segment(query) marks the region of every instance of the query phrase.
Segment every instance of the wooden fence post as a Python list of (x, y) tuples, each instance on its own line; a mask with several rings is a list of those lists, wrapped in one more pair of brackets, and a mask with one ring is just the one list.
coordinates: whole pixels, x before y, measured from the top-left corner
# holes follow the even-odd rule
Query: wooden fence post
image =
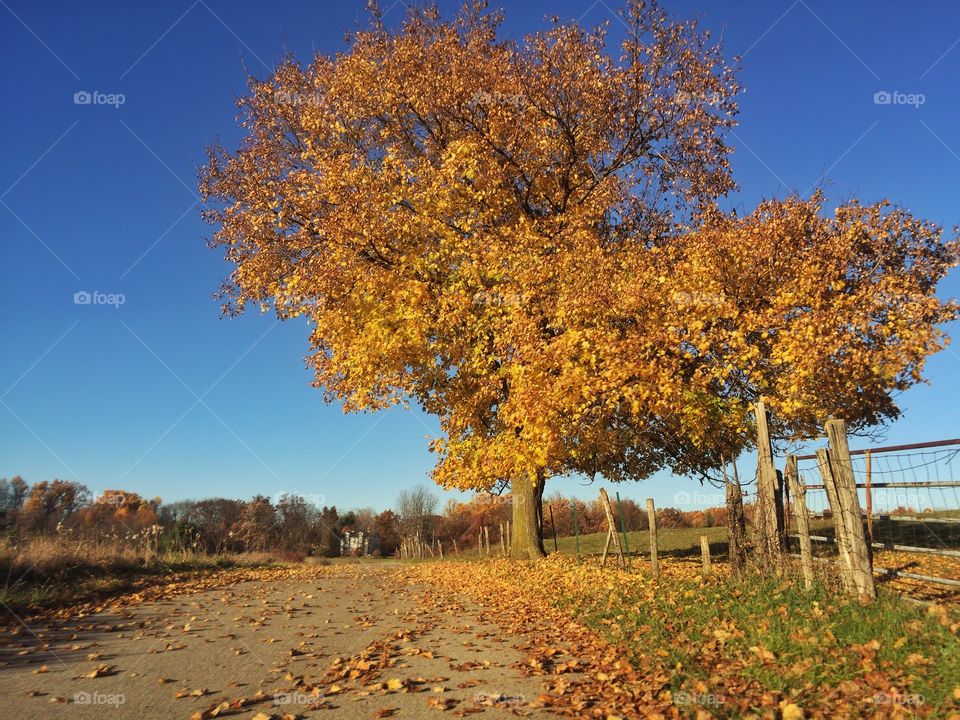
[(506, 557), (506, 551), (505, 532), (503, 523), (499, 523), (500, 538), (501, 552), (502, 556)]
[(490, 558), (490, 547), (489, 530), (489, 526), (484, 526), (484, 537), (486, 553), (486, 557)]
[(727, 520), (728, 530), (728, 557), (733, 571), (737, 574), (742, 573), (746, 565), (746, 526), (741, 489), (736, 462), (732, 461), (733, 475), (732, 480), (728, 478), (725, 463), (723, 471), (725, 486), (725, 497), (728, 516)]
[(782, 568), (782, 533), (780, 529), (781, 521), (778, 517), (778, 498), (778, 477), (774, 466), (771, 440), (769, 432), (768, 417), (764, 402), (759, 399), (755, 404), (755, 414), (757, 430), (758, 464), (756, 514), (755, 522), (758, 532), (758, 548), (763, 562), (779, 572)]
[(709, 540), (708, 536), (701, 534), (700, 541), (703, 575), (708, 576), (711, 574), (712, 570), (710, 553)]
[(653, 576), (656, 580), (659, 576), (658, 545), (656, 513), (654, 501), (651, 497), (646, 500), (648, 518), (651, 566)]
[[(619, 560), (621, 566), (625, 566), (625, 559), (623, 547), (617, 528), (608, 494), (604, 488), (600, 488), (599, 492), (602, 505), (604, 510), (608, 525), (608, 539), (612, 538)], [(605, 554), (601, 563), (605, 562)]]
[(483, 527), (481, 526), (478, 531), (478, 558), (482, 558), (483, 550)]
[(458, 551), (456, 539), (454, 537), (453, 541), (453, 545), (454, 555), (457, 555), (459, 559), (459, 551)]
[(851, 462), (845, 423), (842, 419), (831, 419), (825, 424), (830, 447), (829, 457), (844, 526), (849, 544), (851, 566), (851, 582), (856, 592), (871, 599), (875, 598), (876, 594), (872, 570), (872, 551), (865, 537), (862, 514), (857, 493), (856, 482)]
[(840, 507), (829, 450), (819, 448), (816, 452), (819, 469), (828, 500), (834, 525), (836, 545), (838, 550), (841, 580), (845, 593), (853, 593), (853, 588), (851, 581), (851, 567), (849, 543), (846, 534), (846, 528), (841, 518)]
[(799, 541), (802, 573), (806, 589), (811, 589), (814, 581), (812, 550), (809, 528), (809, 518), (807, 510), (805, 497), (806, 493), (805, 488), (799, 477), (796, 455), (789, 455), (787, 459), (784, 474), (789, 490), (797, 525), (797, 530)]
[(629, 541), (622, 503), (618, 492), (615, 494), (623, 539), (623, 543), (628, 567), (632, 570), (632, 561), (630, 555), (630, 550)]

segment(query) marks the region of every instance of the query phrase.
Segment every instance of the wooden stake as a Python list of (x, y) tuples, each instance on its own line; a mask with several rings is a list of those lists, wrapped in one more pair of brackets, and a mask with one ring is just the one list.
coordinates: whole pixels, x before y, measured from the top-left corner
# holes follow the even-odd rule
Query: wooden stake
[(486, 550), (486, 555), (489, 559), (490, 555), (490, 549), (489, 530), (489, 526), (484, 526), (484, 538)]
[(709, 542), (708, 536), (701, 534), (700, 541), (703, 575), (706, 576), (710, 575), (712, 571)]
[(849, 543), (846, 536), (846, 527), (842, 519), (839, 500), (828, 450), (819, 448), (816, 452), (818, 462), (818, 466), (831, 510), (839, 556), (840, 576), (844, 591), (851, 595), (854, 591), (851, 579), (851, 567)]
[(505, 532), (503, 523), (499, 523), (500, 538), (501, 552), (502, 556), (506, 557), (506, 549)]
[(799, 539), (802, 572), (805, 588), (809, 590), (813, 587), (814, 578), (812, 548), (809, 527), (809, 518), (805, 500), (806, 492), (804, 485), (800, 480), (797, 465), (797, 459), (795, 455), (788, 455), (784, 474), (793, 502), (793, 508), (796, 520)]
[(459, 551), (458, 551), (456, 539), (454, 537), (453, 542), (453, 544), (454, 554), (458, 556), (459, 556)]
[(628, 567), (632, 569), (632, 562), (630, 558), (630, 548), (624, 513), (619, 493), (619, 491), (615, 494), (623, 539), (623, 544)]
[(778, 517), (778, 477), (774, 466), (771, 439), (769, 431), (768, 417), (764, 402), (760, 400), (755, 403), (755, 415), (757, 426), (758, 467), (756, 512), (756, 523), (758, 531), (758, 548), (763, 562), (779, 571), (782, 566), (782, 534)]
[(866, 539), (856, 485), (856, 480), (853, 472), (846, 432), (845, 422), (841, 419), (831, 419), (826, 422), (826, 430), (830, 445), (830, 459), (834, 480), (837, 485), (837, 493), (850, 547), (852, 572), (851, 579), (857, 593), (871, 599), (875, 598), (876, 594), (872, 570), (872, 550)]
[(657, 526), (655, 506), (654, 501), (651, 497), (646, 500), (648, 518), (651, 564), (652, 574), (655, 579), (659, 577), (658, 545)]
[(612, 539), (613, 532), (608, 528), (608, 532), (606, 538), (604, 549), (602, 555), (601, 562), (600, 566), (604, 568), (607, 555), (609, 551), (610, 546)]
[(613, 536), (613, 543), (617, 553), (620, 565), (625, 566), (626, 562), (622, 543), (619, 534), (617, 530), (613, 512), (607, 492), (604, 488), (600, 488), (599, 493), (608, 524), (608, 528)]

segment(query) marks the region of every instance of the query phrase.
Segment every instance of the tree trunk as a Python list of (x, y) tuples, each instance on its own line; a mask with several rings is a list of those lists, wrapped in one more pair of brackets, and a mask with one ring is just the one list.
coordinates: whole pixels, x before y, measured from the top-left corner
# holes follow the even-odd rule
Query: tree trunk
[(542, 540), (542, 497), (546, 480), (539, 474), (535, 482), (527, 480), (516, 480), (511, 483), (512, 501), (512, 517), (510, 557), (514, 559), (537, 559), (546, 555)]

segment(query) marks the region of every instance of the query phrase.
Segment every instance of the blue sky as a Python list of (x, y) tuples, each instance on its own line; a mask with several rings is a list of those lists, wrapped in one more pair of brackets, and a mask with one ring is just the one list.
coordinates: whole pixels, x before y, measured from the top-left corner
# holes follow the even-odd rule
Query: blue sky
[[(432, 462), (424, 436), (436, 432), (435, 420), (398, 409), (376, 415), (346, 415), (308, 386), (306, 325), (255, 315), (222, 320), (212, 295), (227, 270), (222, 257), (204, 245), (210, 229), (200, 220), (195, 178), (207, 144), (218, 138), (230, 147), (238, 140), (234, 99), (244, 92), (246, 69), (262, 77), (287, 50), (302, 59), (344, 49), (344, 34), (365, 19), (364, 1), (272, 3), (180, 0), (164, 3), (0, 1), (0, 55), (7, 70), (0, 124), (5, 143), (0, 173), (0, 278), (6, 299), (0, 305), (0, 476), (78, 480), (96, 491), (115, 487), (169, 499), (298, 492), (340, 506), (391, 507), (399, 490), (425, 480)], [(751, 209), (759, 199), (824, 183), (833, 201), (856, 195), (869, 201), (887, 197), (949, 228), (960, 221), (960, 6), (947, 0), (924, 3), (798, 0), (711, 3), (665, 0), (665, 8), (679, 16), (695, 15), (722, 40), (728, 55), (743, 56), (740, 125), (732, 136), (734, 172), (741, 188), (728, 202)], [(929, 360), (929, 383), (901, 396), (906, 417), (888, 430), (887, 443), (960, 436), (960, 349), (949, 349)], [(542, 26), (552, 14), (593, 24), (609, 20), (613, 38), (620, 28), (605, 2), (506, 2), (505, 34), (515, 36)], [(697, 492), (696, 482), (666, 475), (616, 488), (626, 497), (654, 497), (660, 505), (674, 505), (676, 492)], [(592, 498), (596, 489), (560, 478), (549, 488)], [(941, 286), (943, 296), (960, 296), (960, 275), (955, 271)], [(387, 22), (398, 22), (404, 6), (384, 1)], [(96, 303), (76, 304), (75, 294), (97, 291)], [(874, 102), (881, 92), (902, 93), (888, 104)], [(101, 93), (86, 104), (75, 104), (76, 93)], [(753, 462), (744, 458), (740, 472), (753, 477)], [(124, 304), (106, 304), (119, 293)]]

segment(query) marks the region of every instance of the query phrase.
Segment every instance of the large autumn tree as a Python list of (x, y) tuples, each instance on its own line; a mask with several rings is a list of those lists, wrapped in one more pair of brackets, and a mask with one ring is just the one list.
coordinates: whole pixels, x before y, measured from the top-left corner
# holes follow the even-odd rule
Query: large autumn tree
[(315, 382), (349, 411), (378, 409), (410, 401), (440, 418), (443, 435), (431, 445), (439, 456), (433, 478), (446, 487), (484, 488), (509, 479), (514, 499), (513, 555), (524, 557), (542, 554), (537, 517), (545, 479), (559, 472), (608, 472), (616, 478), (642, 477), (663, 463), (662, 444), (657, 441), (655, 386), (663, 371), (655, 360), (639, 361), (621, 375), (600, 369), (597, 342), (615, 333), (658, 338), (641, 314), (604, 318), (603, 309), (624, 283), (644, 284), (648, 266), (636, 259), (679, 231), (732, 187), (724, 132), (734, 123), (736, 82), (718, 49), (692, 22), (673, 22), (653, 3), (634, 1), (622, 13), (628, 32), (619, 47), (608, 47), (605, 29), (559, 23), (514, 43), (498, 39), (499, 16), (476, 2), (448, 22), (434, 9), (410, 9), (401, 27), (390, 31), (374, 10), (372, 27), (353, 36), (348, 51), (332, 57), (319, 55), (306, 68), (289, 59), (268, 79), (251, 81), (249, 95), (240, 101), (245, 138), (237, 151), (214, 147), (200, 183), (215, 229), (213, 244), (224, 248), (233, 269), (224, 287), (229, 312), (242, 312), (251, 302), (287, 318), (302, 316), (311, 321)]

